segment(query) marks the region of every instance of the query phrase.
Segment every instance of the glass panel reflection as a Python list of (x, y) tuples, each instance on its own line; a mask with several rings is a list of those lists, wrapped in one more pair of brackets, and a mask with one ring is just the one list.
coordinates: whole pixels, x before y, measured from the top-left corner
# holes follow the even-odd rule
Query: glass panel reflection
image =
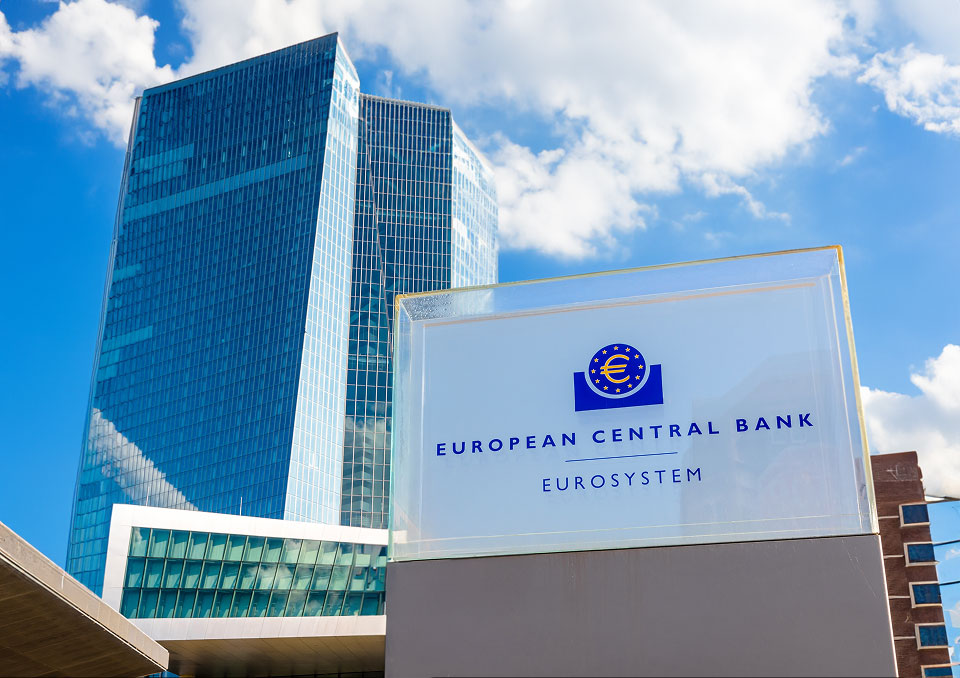
[[(270, 538), (135, 528), (131, 533), (121, 604), (121, 612), (129, 618), (360, 615), (382, 614), (385, 567), (385, 546), (312, 540)], [(166, 557), (141, 557), (135, 553), (161, 553)], [(185, 560), (182, 556), (206, 556)]]

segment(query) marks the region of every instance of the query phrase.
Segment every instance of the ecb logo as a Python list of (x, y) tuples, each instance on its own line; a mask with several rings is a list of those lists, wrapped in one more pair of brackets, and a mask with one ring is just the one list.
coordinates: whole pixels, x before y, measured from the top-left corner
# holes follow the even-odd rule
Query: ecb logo
[(580, 411), (663, 404), (663, 394), (661, 365), (648, 365), (639, 350), (628, 344), (621, 343), (604, 346), (590, 358), (586, 371), (574, 373), (575, 411)]

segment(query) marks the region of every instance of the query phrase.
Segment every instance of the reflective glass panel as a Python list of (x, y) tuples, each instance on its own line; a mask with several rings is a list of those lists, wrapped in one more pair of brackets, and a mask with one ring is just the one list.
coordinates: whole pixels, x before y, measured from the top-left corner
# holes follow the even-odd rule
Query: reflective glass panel
[(175, 558), (183, 558), (186, 556), (186, 552), (189, 535), (189, 533), (184, 531), (173, 531), (171, 535), (168, 557)]
[[(839, 247), (827, 247), (399, 297), (395, 321), (394, 400), (390, 489), (392, 494), (391, 559), (402, 560), (870, 534), (878, 532), (869, 483), (846, 276)], [(464, 355), (484, 355), (485, 360), (465, 361)]]

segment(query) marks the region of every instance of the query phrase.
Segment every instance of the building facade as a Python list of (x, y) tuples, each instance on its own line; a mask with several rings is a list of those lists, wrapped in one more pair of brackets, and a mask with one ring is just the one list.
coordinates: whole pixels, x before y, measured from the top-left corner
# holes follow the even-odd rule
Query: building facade
[(67, 569), (95, 592), (101, 589), (112, 505), (120, 503), (332, 524), (385, 528), (389, 493), (389, 439), (392, 305), (395, 294), (496, 281), (496, 203), (491, 170), (443, 108), (362, 96), (357, 71), (334, 34), (145, 91), (137, 105), (128, 145), (105, 290), (67, 554)]
[(178, 675), (383, 676), (386, 620), (384, 613), (387, 532), (380, 530), (214, 513), (118, 504), (112, 509), (102, 599), (169, 651), (169, 670)]
[(919, 676), (923, 678), (939, 678), (953, 675), (933, 543), (931, 537), (929, 515), (916, 451), (872, 456), (871, 461), (886, 579), (899, 676)]

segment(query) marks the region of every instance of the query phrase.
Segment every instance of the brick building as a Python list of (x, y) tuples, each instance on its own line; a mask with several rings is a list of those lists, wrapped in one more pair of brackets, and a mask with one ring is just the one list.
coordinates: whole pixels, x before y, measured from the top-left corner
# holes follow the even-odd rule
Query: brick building
[(905, 677), (937, 678), (952, 675), (936, 564), (922, 479), (916, 451), (872, 456), (871, 460), (888, 594), (899, 675)]

